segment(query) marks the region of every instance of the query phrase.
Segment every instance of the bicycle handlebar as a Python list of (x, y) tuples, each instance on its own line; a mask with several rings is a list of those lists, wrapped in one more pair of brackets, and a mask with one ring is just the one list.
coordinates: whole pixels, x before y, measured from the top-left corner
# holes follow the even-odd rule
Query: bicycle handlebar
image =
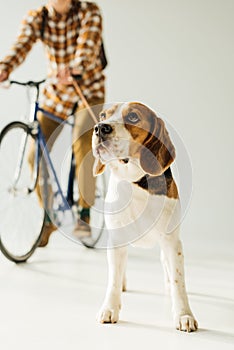
[(46, 79), (42, 79), (44, 80), (36, 81), (30, 81), (32, 80), (25, 82), (21, 82), (14, 80), (9, 80), (10, 85), (11, 84), (15, 84), (23, 86), (35, 87), (39, 87), (40, 85), (46, 81)]
[(0, 88), (4, 88), (7, 89), (12, 85), (14, 84), (27, 87), (35, 87), (39, 92), (39, 89), (40, 85), (46, 81), (46, 79), (42, 79), (44, 80), (36, 81), (31, 81), (22, 82), (14, 80), (6, 80), (2, 82), (0, 82)]
[[(72, 74), (73, 80), (73, 85), (77, 93), (84, 105), (87, 109), (88, 110), (90, 115), (95, 123), (95, 125), (98, 121), (95, 115), (89, 105), (80, 88), (78, 84), (82, 79), (82, 75), (78, 74), (74, 74), (73, 76)], [(8, 80), (4, 82), (6, 82), (10, 85), (15, 84), (23, 86), (34, 87), (35, 87), (37, 91), (36, 100), (38, 100), (39, 96), (39, 89), (40, 85), (46, 81), (46, 79), (42, 79), (44, 80), (37, 81), (33, 81), (21, 82), (14, 80)]]
[[(35, 87), (37, 88), (47, 80), (45, 79), (38, 81), (34, 81), (30, 80), (25, 82), (22, 82), (14, 80), (8, 80), (4, 81), (1, 83), (0, 84), (2, 84), (2, 86), (6, 85), (6, 86), (15, 84), (16, 85), (26, 86), (31, 87)], [(82, 75), (78, 74), (76, 75), (72, 75), (73, 78), (78, 82), (82, 79)]]
[(34, 81), (30, 80), (25, 82), (22, 82), (14, 80), (9, 80), (3, 81), (0, 85), (0, 87), (7, 88), (11, 87), (9, 86), (13, 84), (14, 84), (27, 87), (32, 87), (36, 88), (37, 93), (36, 94), (36, 98), (38, 101), (39, 95), (39, 91), (41, 83), (42, 84), (47, 80), (45, 79), (38, 81)]

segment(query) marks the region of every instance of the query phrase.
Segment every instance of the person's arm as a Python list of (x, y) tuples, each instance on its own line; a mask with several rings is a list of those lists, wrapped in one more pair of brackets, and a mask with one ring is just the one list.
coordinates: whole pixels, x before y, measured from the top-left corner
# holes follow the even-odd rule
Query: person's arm
[(99, 55), (102, 38), (102, 17), (99, 9), (96, 4), (91, 4), (91, 6), (86, 12), (84, 16), (81, 20), (81, 26), (79, 36), (77, 42), (77, 48), (74, 63), (74, 70), (83, 73), (87, 69), (91, 69)]
[(33, 45), (39, 36), (39, 32), (38, 27), (39, 29), (38, 19), (38, 15), (36, 11), (29, 11), (27, 15), (24, 19), (21, 24), (20, 32), (15, 42), (11, 48), (9, 53), (4, 59), (0, 61), (0, 81), (6, 80), (11, 72), (24, 61), (27, 55), (31, 49)]

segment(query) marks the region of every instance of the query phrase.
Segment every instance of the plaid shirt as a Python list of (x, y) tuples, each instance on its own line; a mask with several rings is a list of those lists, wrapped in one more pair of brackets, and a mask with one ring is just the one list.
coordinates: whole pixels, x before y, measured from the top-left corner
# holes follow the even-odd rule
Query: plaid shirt
[[(0, 69), (5, 70), (10, 74), (15, 68), (23, 62), (34, 43), (38, 40), (42, 40), (45, 47), (48, 60), (48, 77), (56, 76), (57, 70), (66, 67), (75, 68), (82, 72), (82, 81), (81, 88), (84, 94), (87, 99), (100, 98), (104, 98), (104, 77), (101, 62), (99, 56), (100, 47), (102, 40), (102, 19), (99, 8), (95, 3), (73, 0), (68, 14), (62, 15), (58, 14), (51, 6), (47, 5), (48, 13), (43, 39), (41, 38), (42, 16), (42, 7), (36, 10), (29, 11), (22, 23), (21, 29), (18, 37), (9, 54), (0, 63)], [(64, 119), (72, 112), (74, 105), (79, 99), (72, 85), (66, 85), (58, 84), (50, 78), (43, 90), (42, 101), (43, 108), (59, 116)]]

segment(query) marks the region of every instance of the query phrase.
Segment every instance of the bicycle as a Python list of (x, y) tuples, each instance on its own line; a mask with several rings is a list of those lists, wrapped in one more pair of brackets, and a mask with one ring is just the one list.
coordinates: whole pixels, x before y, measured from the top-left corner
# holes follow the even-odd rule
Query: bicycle
[[(104, 176), (98, 177), (101, 182), (97, 186), (95, 204), (91, 211), (91, 219), (95, 217), (95, 233), (92, 232), (93, 237), (91, 241), (79, 240), (67, 233), (77, 219), (77, 210), (76, 206), (77, 200), (74, 199), (74, 187), (75, 169), (74, 156), (72, 152), (70, 159), (69, 172), (66, 189), (63, 190), (50, 155), (37, 116), (40, 111), (47, 117), (63, 125), (68, 125), (72, 128), (75, 122), (70, 119), (64, 120), (40, 107), (39, 100), (40, 85), (46, 80), (22, 82), (11, 80), (9, 84), (15, 84), (26, 87), (29, 89), (36, 88), (36, 95), (31, 114), (27, 121), (14, 121), (6, 125), (2, 130), (0, 134), (0, 249), (5, 256), (10, 260), (18, 263), (26, 261), (33, 253), (40, 243), (43, 228), (47, 216), (59, 229), (64, 225), (69, 228), (67, 232), (63, 232), (65, 236), (80, 242), (85, 246), (89, 248), (94, 248), (101, 237), (104, 226), (103, 207), (106, 185)], [(44, 207), (40, 206), (35, 189), (39, 179), (39, 165), (46, 173), (49, 181), (44, 181), (43, 187), (44, 199), (45, 200)], [(32, 171), (29, 166), (27, 157), (28, 151), (33, 142), (35, 151), (34, 158), (34, 167)], [(52, 190), (53, 200), (49, 203), (48, 183), (53, 182)]]

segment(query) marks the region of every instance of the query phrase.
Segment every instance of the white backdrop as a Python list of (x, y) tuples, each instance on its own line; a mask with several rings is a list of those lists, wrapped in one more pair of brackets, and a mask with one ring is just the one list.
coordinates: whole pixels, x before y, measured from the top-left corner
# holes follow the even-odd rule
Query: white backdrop
[[(177, 131), (183, 140), (190, 155), (193, 169), (193, 195), (189, 210), (184, 221), (182, 236), (188, 251), (204, 253), (208, 256), (221, 256), (233, 254), (234, 235), (233, 222), (234, 213), (233, 186), (233, 157), (232, 152), (234, 143), (232, 135), (234, 128), (234, 72), (233, 68), (234, 56), (233, 38), (234, 34), (234, 0), (149, 0), (145, 1), (135, 0), (100, 0), (96, 2), (101, 6), (104, 19), (104, 36), (109, 62), (107, 73), (107, 102), (117, 101), (138, 100), (150, 105), (162, 118), (166, 118)], [(22, 17), (28, 9), (40, 6), (45, 1), (37, 0), (27, 0), (21, 1), (9, 0), (1, 5), (0, 13), (1, 33), (0, 58), (4, 56), (14, 39)], [(15, 87), (8, 91), (0, 90), (0, 127), (22, 114), (25, 107), (24, 93)], [(46, 68), (42, 46), (37, 44), (23, 65), (15, 71), (12, 77), (22, 79), (39, 79), (45, 76)]]

